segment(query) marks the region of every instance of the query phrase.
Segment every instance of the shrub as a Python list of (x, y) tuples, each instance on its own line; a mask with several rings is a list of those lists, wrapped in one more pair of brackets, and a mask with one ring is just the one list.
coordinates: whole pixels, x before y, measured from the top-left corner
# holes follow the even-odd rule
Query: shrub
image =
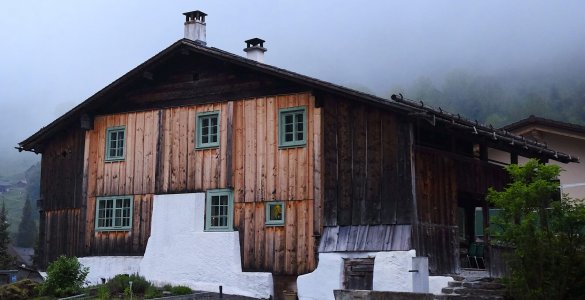
[(60, 256), (57, 260), (53, 261), (47, 268), (47, 278), (41, 289), (41, 295), (50, 295), (60, 297), (64, 297), (74, 295), (80, 292), (90, 268), (82, 267), (82, 266), (76, 257), (72, 257)]
[(120, 274), (111, 279), (107, 282), (107, 286), (111, 294), (114, 295), (123, 294), (130, 285), (130, 281), (132, 281), (132, 290), (133, 294), (144, 294), (149, 286), (153, 286), (145, 278), (137, 274), (127, 275), (129, 274)]
[(105, 300), (110, 299), (110, 291), (109, 291), (107, 286), (105, 285), (101, 285), (97, 287), (97, 296), (96, 294), (97, 299), (101, 300)]
[(162, 292), (155, 287), (153, 286), (149, 286), (146, 290), (144, 294), (144, 298), (147, 299), (159, 298), (162, 297)]
[(180, 285), (178, 286), (173, 286), (171, 289), (171, 293), (174, 295), (187, 295), (192, 293), (193, 292), (191, 288), (186, 286), (182, 286)]
[(492, 238), (498, 243), (509, 246), (513, 249), (513, 254), (506, 258), (510, 271), (506, 280), (511, 296), (516, 299), (582, 299), (585, 288), (585, 238), (582, 231), (585, 226), (585, 205), (564, 196), (558, 201), (559, 185), (557, 179), (561, 168), (555, 165), (543, 165), (534, 160), (530, 160), (523, 166), (511, 165), (506, 168), (513, 182), (500, 192), (490, 189), (488, 199), (497, 207), (503, 209), (493, 222), (502, 229), (500, 234)]

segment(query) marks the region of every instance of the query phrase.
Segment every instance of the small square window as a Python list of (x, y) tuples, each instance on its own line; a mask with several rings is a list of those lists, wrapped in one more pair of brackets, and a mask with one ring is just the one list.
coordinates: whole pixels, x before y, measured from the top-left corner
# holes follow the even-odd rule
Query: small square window
[(132, 226), (132, 208), (133, 196), (115, 196), (113, 197), (98, 197), (96, 200), (96, 205), (95, 228), (96, 231), (123, 231), (130, 230)]
[(266, 225), (276, 226), (283, 225), (284, 225), (285, 217), (285, 206), (283, 201), (278, 201), (276, 202), (267, 202), (265, 203), (266, 215)]
[(221, 189), (219, 190), (211, 190), (207, 192), (205, 230), (208, 231), (233, 231), (233, 194), (231, 190), (225, 189)]
[(118, 127), (111, 127), (106, 130), (106, 147), (105, 152), (106, 150), (105, 161), (115, 161), (124, 160), (125, 154), (125, 126), (120, 126)]
[(219, 111), (210, 112), (198, 113), (196, 117), (196, 148), (199, 149), (212, 148), (219, 147), (220, 141), (219, 142), (220, 136), (219, 132), (220, 130), (219, 114), (220, 115)]
[(306, 143), (306, 107), (294, 107), (292, 108), (281, 109), (279, 112), (279, 147), (283, 148), (304, 146)]

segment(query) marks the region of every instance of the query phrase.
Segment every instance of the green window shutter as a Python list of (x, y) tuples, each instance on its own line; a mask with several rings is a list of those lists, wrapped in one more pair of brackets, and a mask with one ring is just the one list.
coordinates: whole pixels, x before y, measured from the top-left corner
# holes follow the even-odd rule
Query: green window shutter
[(133, 196), (114, 196), (112, 197), (97, 197), (96, 202), (95, 229), (97, 231), (125, 231), (130, 230), (132, 226), (133, 206)]
[(275, 201), (273, 202), (265, 202), (265, 214), (266, 218), (265, 223), (266, 225), (275, 226), (280, 226), (284, 225), (285, 221), (285, 212), (286, 207), (283, 201)]
[(278, 121), (279, 127), (279, 148), (300, 147), (306, 145), (307, 136), (307, 126), (306, 107), (296, 107), (281, 109), (279, 111), (279, 117)]
[(106, 151), (105, 160), (108, 161), (119, 161), (124, 160), (125, 156), (125, 145), (126, 133), (125, 126), (120, 126), (116, 127), (111, 127), (106, 129), (106, 140), (105, 153)]
[(232, 190), (226, 189), (220, 189), (207, 191), (205, 217), (205, 231), (233, 231), (233, 194)]
[(198, 149), (215, 148), (219, 147), (220, 143), (220, 111), (214, 111), (212, 112), (207, 112), (197, 113), (195, 123), (196, 121), (196, 143), (195, 148)]

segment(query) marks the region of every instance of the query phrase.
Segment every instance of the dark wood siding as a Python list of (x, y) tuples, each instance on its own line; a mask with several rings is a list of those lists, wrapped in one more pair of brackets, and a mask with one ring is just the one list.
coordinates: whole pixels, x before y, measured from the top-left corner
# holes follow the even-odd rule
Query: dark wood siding
[(60, 255), (65, 254), (74, 255), (82, 245), (79, 239), (79, 224), (83, 222), (81, 211), (84, 205), (82, 194), (84, 149), (85, 132), (79, 128), (71, 128), (54, 137), (52, 141), (44, 150), (41, 165), (41, 201), (40, 206), (41, 212), (39, 241), (42, 255), (40, 257), (41, 265), (45, 266)]
[(411, 143), (410, 124), (395, 114), (344, 99), (336, 99), (324, 96), (324, 114), (323, 118), (324, 128), (324, 226), (331, 226), (394, 224), (411, 224), (415, 214), (413, 199), (411, 165)]
[(432, 274), (453, 274), (458, 272), (460, 267), (459, 256), (459, 234), (457, 223), (457, 215), (458, 201), (468, 201), (468, 195), (472, 195), (479, 204), (472, 204), (485, 206), (485, 196), (489, 187), (502, 188), (509, 179), (502, 167), (479, 160), (439, 150), (417, 146), (415, 152), (415, 168), (418, 224), (413, 227), (413, 246), (417, 251), (417, 255), (429, 257), (429, 269)]

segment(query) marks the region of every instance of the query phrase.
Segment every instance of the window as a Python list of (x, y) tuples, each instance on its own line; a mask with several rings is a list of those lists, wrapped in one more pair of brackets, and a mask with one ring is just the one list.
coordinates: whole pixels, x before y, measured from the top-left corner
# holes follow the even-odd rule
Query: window
[(279, 114), (279, 146), (280, 148), (304, 146), (306, 143), (306, 111), (305, 107), (295, 107), (293, 108), (280, 109)]
[(124, 160), (124, 156), (125, 152), (124, 153), (125, 141), (125, 127), (116, 127), (108, 128), (106, 132), (106, 161), (113, 161)]
[(267, 202), (265, 203), (266, 215), (266, 225), (274, 225), (272, 226), (284, 225), (285, 211), (285, 209), (284, 202), (280, 201), (278, 202)]
[(104, 231), (127, 230), (131, 229), (132, 223), (132, 207), (133, 197), (129, 196), (116, 196), (114, 197), (98, 197), (96, 201), (96, 210), (95, 227), (96, 231)]
[(207, 192), (205, 230), (210, 231), (231, 231), (233, 223), (233, 194), (231, 190), (225, 189), (219, 190), (211, 190)]
[(218, 147), (219, 145), (219, 112), (215, 111), (211, 112), (198, 113), (196, 119), (196, 148), (200, 149)]

